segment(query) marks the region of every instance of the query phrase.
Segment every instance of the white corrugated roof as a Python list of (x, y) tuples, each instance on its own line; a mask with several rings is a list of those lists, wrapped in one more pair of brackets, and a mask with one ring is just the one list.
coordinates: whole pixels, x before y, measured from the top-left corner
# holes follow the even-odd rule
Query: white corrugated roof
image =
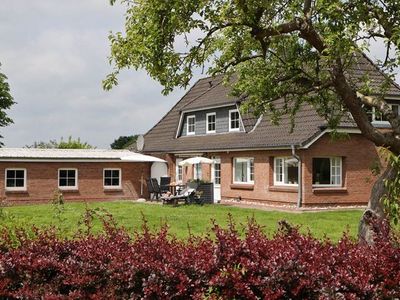
[(73, 160), (111, 160), (131, 162), (165, 162), (165, 161), (156, 157), (145, 155), (127, 150), (118, 150), (96, 149), (49, 149), (27, 148), (0, 148), (0, 160)]

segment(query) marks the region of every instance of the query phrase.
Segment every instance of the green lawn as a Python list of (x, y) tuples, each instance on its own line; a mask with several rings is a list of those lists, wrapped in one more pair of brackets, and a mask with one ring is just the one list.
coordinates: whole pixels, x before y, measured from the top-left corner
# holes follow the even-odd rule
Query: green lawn
[[(237, 224), (245, 224), (248, 217), (254, 216), (257, 222), (265, 227), (265, 231), (270, 234), (276, 230), (278, 221), (284, 219), (292, 224), (301, 225), (303, 233), (309, 229), (314, 236), (321, 238), (325, 236), (337, 241), (348, 228), (351, 236), (355, 237), (359, 219), (362, 213), (360, 210), (337, 211), (331, 212), (310, 212), (296, 213), (258, 210), (254, 209), (247, 209), (218, 205), (190, 206), (180, 206), (176, 207), (146, 204), (139, 204), (122, 201), (112, 202), (89, 203), (89, 208), (104, 208), (113, 215), (117, 222), (131, 230), (140, 228), (142, 221), (142, 213), (146, 218), (151, 228), (157, 229), (164, 221), (170, 225), (170, 232), (177, 235), (180, 239), (188, 236), (188, 225), (192, 233), (197, 235), (207, 233), (211, 225), (210, 219), (214, 219), (223, 226), (227, 225), (228, 214), (232, 215)], [(38, 226), (48, 226), (52, 225), (59, 226), (67, 236), (76, 231), (77, 225), (82, 218), (86, 206), (82, 203), (70, 203), (65, 205), (65, 210), (61, 217), (65, 220), (61, 221), (55, 215), (53, 206), (49, 204), (10, 207), (3, 209), (9, 217), (0, 220), (4, 224), (13, 226), (17, 225), (28, 226), (34, 224)], [(99, 222), (94, 222), (94, 229), (98, 231), (101, 227)]]

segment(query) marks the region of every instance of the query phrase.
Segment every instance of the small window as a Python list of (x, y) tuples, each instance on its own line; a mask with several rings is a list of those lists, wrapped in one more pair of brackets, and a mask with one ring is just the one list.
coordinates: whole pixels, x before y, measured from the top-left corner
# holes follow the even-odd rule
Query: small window
[(194, 135), (195, 133), (195, 127), (196, 119), (194, 115), (192, 115), (187, 117), (187, 135)]
[(220, 185), (221, 183), (221, 164), (216, 162), (214, 164), (214, 182), (216, 185)]
[(6, 169), (5, 172), (5, 186), (6, 190), (26, 190), (26, 169)]
[(342, 186), (342, 157), (327, 157), (325, 158), (313, 158), (313, 185), (320, 186)]
[[(367, 115), (370, 122), (380, 123), (384, 123), (389, 121), (383, 116), (383, 114), (374, 107), (369, 107), (368, 106), (364, 107), (365, 110)], [(396, 104), (388, 104), (390, 105), (392, 110), (398, 115), (400, 115), (399, 114), (400, 108), (399, 110), (400, 105)]]
[(121, 169), (104, 169), (104, 187), (107, 188), (120, 188), (121, 186)]
[(200, 180), (202, 179), (202, 168), (201, 164), (194, 164), (193, 167), (194, 175), (193, 173), (193, 178), (197, 180), (197, 179)]
[(183, 180), (183, 167), (178, 164), (183, 160), (181, 158), (177, 158), (179, 159), (176, 159), (176, 182), (177, 182), (181, 183)]
[(69, 189), (67, 188), (73, 189), (77, 189), (78, 187), (78, 173), (77, 169), (59, 169), (58, 172), (58, 187), (61, 189)]
[(234, 183), (250, 183), (250, 184), (254, 183), (254, 159), (252, 158), (235, 158), (234, 161)]
[(239, 112), (236, 108), (235, 110), (230, 110), (229, 113), (229, 131), (239, 131), (240, 127), (240, 119)]
[(213, 113), (207, 113), (206, 118), (207, 121), (206, 128), (207, 133), (215, 133), (216, 131), (216, 114), (215, 112)]
[(293, 157), (276, 157), (274, 160), (274, 185), (298, 185), (298, 161)]

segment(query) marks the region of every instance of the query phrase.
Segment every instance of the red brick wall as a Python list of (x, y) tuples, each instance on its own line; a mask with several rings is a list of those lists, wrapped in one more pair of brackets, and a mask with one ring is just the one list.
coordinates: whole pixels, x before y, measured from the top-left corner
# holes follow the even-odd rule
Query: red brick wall
[[(150, 177), (150, 163), (130, 163), (126, 162), (122, 163), (104, 163), (94, 162), (90, 163), (44, 162), (32, 162), (27, 163), (21, 162), (0, 162), (0, 197), (11, 204), (15, 203), (34, 202), (38, 201), (43, 202), (51, 200), (55, 191), (58, 187), (58, 168), (74, 168), (78, 169), (78, 191), (62, 191), (65, 200), (106, 200), (110, 199), (120, 200), (137, 199), (141, 197), (141, 185), (140, 181), (142, 174), (144, 179)], [(5, 191), (5, 168), (26, 168), (27, 172), (27, 192)], [(103, 188), (103, 168), (120, 168), (122, 176), (121, 179), (121, 189), (115, 190), (108, 190)], [(144, 196), (147, 197), (147, 189), (144, 183), (143, 188)]]
[[(308, 149), (296, 151), (302, 160), (303, 184), (303, 206), (328, 205), (344, 205), (367, 204), (372, 186), (376, 179), (372, 174), (371, 167), (379, 158), (375, 146), (359, 134), (352, 134), (350, 139), (332, 141), (328, 134), (321, 138)], [(273, 157), (280, 156), (291, 156), (291, 150), (278, 150), (276, 151), (250, 151), (214, 153), (208, 153), (209, 157), (216, 156), (221, 158), (221, 193), (222, 199), (236, 199), (240, 197), (244, 200), (259, 202), (296, 205), (298, 197), (297, 187), (273, 186)], [(312, 187), (312, 158), (322, 156), (341, 156), (343, 160), (343, 187), (339, 189), (316, 189)], [(232, 164), (235, 157), (254, 157), (254, 186), (233, 184)], [(173, 179), (175, 175), (175, 156), (169, 155), (170, 171)], [(209, 166), (203, 166), (203, 172), (209, 176)], [(191, 167), (184, 176), (189, 179), (192, 175)]]

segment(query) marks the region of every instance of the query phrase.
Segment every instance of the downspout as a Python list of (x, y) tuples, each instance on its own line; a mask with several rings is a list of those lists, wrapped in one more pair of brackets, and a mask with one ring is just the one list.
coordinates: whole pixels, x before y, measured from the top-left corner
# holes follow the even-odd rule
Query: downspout
[(300, 156), (297, 155), (295, 150), (295, 146), (293, 145), (291, 145), (292, 152), (292, 156), (297, 160), (298, 164), (298, 192), (297, 207), (300, 208), (302, 207), (302, 165)]

